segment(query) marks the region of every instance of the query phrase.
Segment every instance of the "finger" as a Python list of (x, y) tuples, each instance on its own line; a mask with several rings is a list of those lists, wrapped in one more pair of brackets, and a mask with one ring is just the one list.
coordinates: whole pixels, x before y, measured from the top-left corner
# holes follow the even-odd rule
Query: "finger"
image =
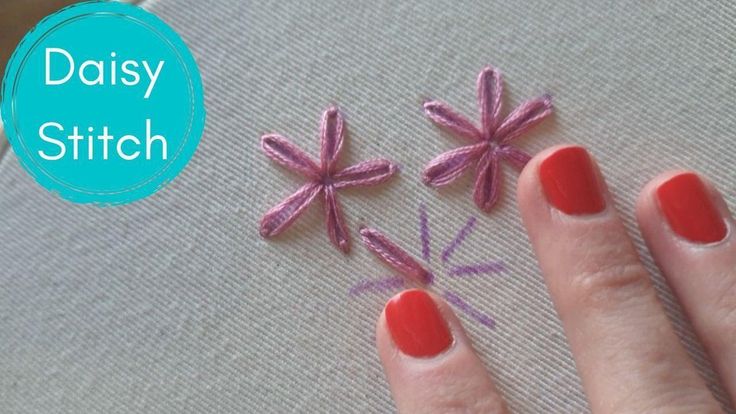
[(638, 221), (644, 237), (656, 261), (692, 323), (732, 399), (736, 402), (736, 242), (733, 235), (734, 222), (723, 199), (713, 187), (693, 173), (682, 172), (664, 174), (650, 182), (641, 192), (637, 206)]
[(421, 413), (426, 414), (443, 413), (477, 413), (506, 414), (508, 410), (479, 358), (476, 354), (458, 319), (443, 300), (420, 289), (402, 291), (389, 300), (377, 323), (376, 332), (377, 349), (399, 413)]
[(556, 147), (545, 151), (532, 159), (522, 172), (518, 186), (518, 197), (522, 217), (554, 303), (563, 325), (593, 413), (648, 412), (685, 412), (711, 413), (722, 412), (692, 365), (674, 332), (659, 302), (654, 288), (616, 212), (600, 172), (586, 151), (580, 147)]

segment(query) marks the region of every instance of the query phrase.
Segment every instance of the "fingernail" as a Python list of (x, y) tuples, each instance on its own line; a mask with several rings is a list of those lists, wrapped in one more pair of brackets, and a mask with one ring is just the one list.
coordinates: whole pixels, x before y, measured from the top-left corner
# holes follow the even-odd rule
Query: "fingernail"
[(388, 327), (394, 342), (403, 353), (415, 357), (431, 357), (437, 355), (445, 350), (452, 344), (453, 338), (447, 324), (434, 301), (424, 290), (414, 289), (402, 292), (392, 298), (386, 306), (385, 314)]
[(557, 209), (567, 214), (574, 215), (582, 215), (600, 213), (605, 207), (605, 203), (592, 161), (586, 150), (580, 147), (567, 147), (559, 150), (550, 155), (541, 163), (539, 171), (541, 184), (547, 200)]
[(661, 211), (674, 232), (690, 241), (698, 243), (713, 243), (721, 240), (726, 236), (727, 230), (724, 220), (714, 204), (703, 182), (695, 173), (684, 173), (673, 177), (659, 186), (656, 191)]

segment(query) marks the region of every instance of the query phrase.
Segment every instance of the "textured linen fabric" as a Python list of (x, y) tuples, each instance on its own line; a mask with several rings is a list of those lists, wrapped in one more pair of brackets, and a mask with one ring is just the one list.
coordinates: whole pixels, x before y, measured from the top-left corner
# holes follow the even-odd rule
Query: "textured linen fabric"
[[(457, 311), (514, 413), (588, 413), (571, 356), (519, 218), (514, 194), (517, 172), (504, 164), (503, 197), (491, 214), (483, 215), (472, 205), (471, 181), (468, 177), (438, 192), (420, 183), (422, 165), (439, 153), (461, 143), (435, 127), (420, 112), (423, 98), (440, 98), (477, 121), (474, 79), (481, 68), (491, 63), (505, 72), (506, 111), (523, 100), (549, 91), (553, 96), (557, 114), (517, 142), (531, 154), (553, 144), (569, 142), (587, 146), (596, 158), (680, 336), (719, 400), (726, 401), (703, 354), (645, 248), (632, 215), (639, 188), (661, 171), (683, 167), (700, 171), (716, 183), (731, 206), (736, 205), (734, 81), (736, 74), (735, 6), (730, 1), (641, 1), (440, 2), (242, 1), (161, 0), (142, 3), (178, 30), (196, 57), (202, 73), (208, 110), (206, 132), (192, 161), (176, 180), (152, 197), (123, 207), (104, 208), (70, 204), (41, 189), (21, 168), (11, 150), (0, 160), (0, 397), (3, 412), (12, 413), (288, 413), (385, 413), (394, 409), (374, 347), (374, 323), (391, 291), (350, 296), (348, 290), (362, 279), (377, 280), (391, 273), (357, 241), (359, 224), (375, 226), (420, 258), (418, 207), (427, 204), (432, 244), (431, 268), (437, 275), (434, 290), (453, 292), (497, 322), (494, 331)], [(260, 239), (256, 227), (261, 214), (299, 187), (301, 179), (270, 162), (259, 150), (259, 136), (265, 132), (281, 132), (316, 157), (318, 145), (317, 124), (321, 111), (336, 102), (346, 114), (348, 135), (342, 159), (345, 163), (386, 156), (402, 165), (399, 176), (378, 188), (340, 191), (353, 245), (346, 257), (329, 244), (319, 202), (284, 234), (271, 242)], [(449, 265), (499, 260), (507, 271), (491, 277), (449, 278), (438, 256), (470, 216), (478, 217), (475, 230), (451, 257)]]

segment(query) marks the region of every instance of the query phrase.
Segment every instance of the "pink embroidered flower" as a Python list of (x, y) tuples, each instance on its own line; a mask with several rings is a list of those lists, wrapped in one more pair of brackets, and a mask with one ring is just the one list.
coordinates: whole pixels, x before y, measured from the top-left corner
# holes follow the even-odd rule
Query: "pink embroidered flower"
[(260, 233), (262, 237), (274, 236), (287, 229), (306, 208), (320, 193), (324, 194), (324, 204), (329, 238), (334, 245), (345, 253), (349, 251), (350, 246), (348, 233), (336, 194), (342, 188), (377, 184), (388, 180), (397, 170), (395, 164), (383, 159), (370, 160), (342, 169), (337, 169), (337, 163), (344, 137), (344, 125), (342, 117), (337, 108), (331, 107), (323, 113), (320, 126), (321, 149), (319, 163), (283, 137), (276, 134), (268, 134), (261, 137), (261, 147), (268, 157), (287, 168), (300, 173), (309, 181), (293, 194), (271, 209), (263, 217), (260, 224)]
[(439, 155), (427, 164), (423, 173), (423, 181), (430, 186), (442, 186), (452, 182), (474, 163), (478, 160), (474, 191), (474, 202), (483, 212), (489, 212), (497, 200), (500, 193), (500, 159), (506, 159), (521, 170), (531, 157), (523, 151), (511, 146), (510, 142), (544, 119), (552, 113), (551, 97), (547, 95), (524, 102), (509, 114), (505, 119), (500, 117), (503, 88), (501, 72), (491, 67), (486, 67), (480, 73), (477, 83), (481, 122), (480, 129), (464, 117), (451, 109), (447, 104), (437, 101), (429, 101), (424, 104), (424, 110), (427, 116), (438, 125), (471, 142), (471, 144)]

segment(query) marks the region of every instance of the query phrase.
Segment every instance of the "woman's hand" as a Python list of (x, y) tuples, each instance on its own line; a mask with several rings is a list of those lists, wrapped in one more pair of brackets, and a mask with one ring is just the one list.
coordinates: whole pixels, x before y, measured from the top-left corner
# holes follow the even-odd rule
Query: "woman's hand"
[[(518, 204), (552, 299), (563, 325), (593, 413), (722, 413), (721, 409), (687, 355), (666, 316), (648, 274), (639, 258), (614, 205), (598, 167), (582, 147), (560, 146), (546, 150), (531, 160), (518, 178)], [(701, 177), (689, 172), (669, 172), (654, 179), (641, 191), (636, 208), (639, 226), (652, 254), (693, 325), (732, 399), (736, 399), (736, 241), (733, 234), (734, 222), (720, 194)], [(441, 298), (421, 290), (401, 291), (388, 302), (377, 323), (377, 347), (399, 413), (507, 413), (506, 406), (454, 313)]]

